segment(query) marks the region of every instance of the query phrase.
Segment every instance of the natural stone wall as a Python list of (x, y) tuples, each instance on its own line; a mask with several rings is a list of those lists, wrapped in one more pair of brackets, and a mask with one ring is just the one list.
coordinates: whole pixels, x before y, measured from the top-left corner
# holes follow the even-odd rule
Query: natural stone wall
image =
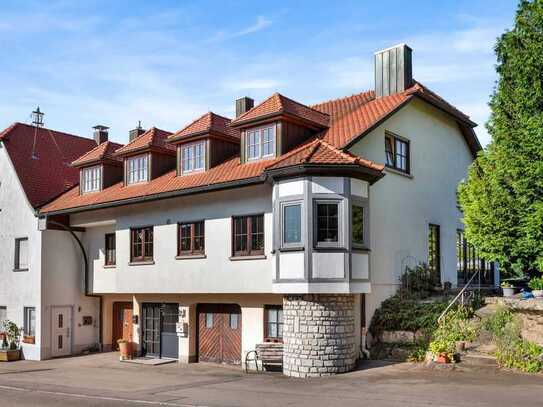
[(521, 336), (525, 339), (539, 344), (543, 346), (543, 299), (539, 298), (525, 300), (515, 297), (495, 297), (491, 299), (487, 298), (486, 303), (497, 303), (509, 307), (519, 318), (521, 322)]
[(323, 376), (346, 372), (353, 369), (358, 355), (355, 343), (354, 295), (311, 294), (309, 295), (285, 295), (283, 302), (283, 338), (284, 342), (283, 373), (288, 376), (299, 377), (314, 377)]

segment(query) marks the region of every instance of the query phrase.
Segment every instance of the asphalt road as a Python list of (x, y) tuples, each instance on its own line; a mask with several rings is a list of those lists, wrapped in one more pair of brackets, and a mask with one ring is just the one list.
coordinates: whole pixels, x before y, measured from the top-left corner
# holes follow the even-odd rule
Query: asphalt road
[(206, 406), (210, 407), (301, 406), (321, 407), (336, 406), (406, 407), (433, 406), (447, 407), (458, 406), (492, 407), (511, 406), (543, 406), (543, 375), (532, 376), (487, 369), (459, 369), (452, 371), (430, 370), (419, 365), (407, 364), (386, 365), (377, 363), (365, 364), (360, 370), (340, 376), (307, 380), (287, 378), (279, 374), (243, 374), (239, 369), (202, 364), (188, 365), (173, 364), (160, 366), (145, 366), (120, 363), (112, 353), (78, 358), (72, 358), (41, 362), (18, 362), (14, 364), (0, 364), (0, 406), (166, 406), (183, 407)]

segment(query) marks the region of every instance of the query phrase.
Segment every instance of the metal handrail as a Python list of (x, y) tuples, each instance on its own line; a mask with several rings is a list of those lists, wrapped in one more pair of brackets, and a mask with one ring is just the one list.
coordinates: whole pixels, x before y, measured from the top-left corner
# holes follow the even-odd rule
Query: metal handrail
[[(456, 296), (448, 305), (438, 318), (437, 322), (438, 322), (439, 325), (443, 319), (452, 306), (457, 302), (459, 298), (462, 298), (462, 302), (463, 302), (464, 294), (476, 276), (480, 275), (480, 270), (477, 270), (473, 275), (468, 281), (462, 289)], [(479, 289), (480, 287), (480, 282), (479, 284)]]

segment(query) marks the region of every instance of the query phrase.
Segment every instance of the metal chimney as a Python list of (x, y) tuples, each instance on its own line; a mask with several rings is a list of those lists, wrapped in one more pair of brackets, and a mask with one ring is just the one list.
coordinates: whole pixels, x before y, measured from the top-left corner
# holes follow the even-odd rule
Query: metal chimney
[(375, 53), (375, 91), (376, 97), (380, 97), (402, 92), (412, 86), (413, 82), (412, 71), (412, 49), (405, 44), (401, 44), (382, 50)]
[(93, 127), (94, 131), (93, 135), (94, 139), (97, 144), (98, 145), (108, 141), (108, 133), (109, 127), (101, 125), (97, 125)]
[(246, 96), (241, 98), (240, 98), (235, 101), (236, 107), (236, 117), (238, 117), (242, 114), (246, 112), (254, 107), (254, 100), (251, 98)]
[(134, 139), (144, 133), (145, 133), (145, 129), (143, 129), (141, 125), (141, 120), (140, 122), (139, 120), (138, 125), (136, 128), (129, 131), (129, 142), (133, 141)]

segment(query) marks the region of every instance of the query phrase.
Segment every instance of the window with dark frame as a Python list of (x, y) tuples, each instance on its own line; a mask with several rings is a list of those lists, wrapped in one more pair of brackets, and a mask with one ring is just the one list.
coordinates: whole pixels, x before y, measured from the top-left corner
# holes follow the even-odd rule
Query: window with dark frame
[(282, 207), (282, 242), (284, 247), (296, 247), (302, 245), (301, 226), (301, 203), (298, 202), (294, 203), (289, 202), (284, 204)]
[(149, 227), (135, 228), (131, 229), (131, 262), (138, 262), (153, 261), (153, 226)]
[(245, 137), (246, 143), (247, 160), (254, 160), (274, 156), (275, 154), (275, 125), (272, 126), (248, 130)]
[(428, 247), (428, 266), (430, 273), (434, 276), (434, 280), (436, 284), (440, 284), (441, 282), (440, 252), (440, 226), (435, 224), (429, 224)]
[(205, 227), (204, 221), (197, 221), (199, 222), (183, 223), (178, 224), (178, 256), (197, 255), (203, 255), (205, 252)]
[(29, 267), (28, 260), (29, 250), (28, 243), (28, 238), (16, 238), (15, 241), (14, 266), (14, 271), (28, 271)]
[(408, 141), (392, 134), (386, 132), (385, 139), (385, 144), (386, 166), (406, 173), (410, 173), (410, 160), (409, 158), (410, 152), (409, 150), (410, 146)]
[(316, 212), (317, 244), (335, 244), (339, 243), (339, 202), (316, 202)]
[(352, 208), (351, 226), (352, 236), (352, 241), (353, 245), (359, 246), (363, 246), (365, 244), (364, 235), (364, 207), (357, 205), (353, 205)]
[(36, 328), (36, 312), (35, 307), (24, 307), (24, 335), (29, 336), (35, 336)]
[(264, 215), (254, 215), (233, 217), (233, 226), (232, 230), (233, 236), (233, 257), (245, 256), (262, 255), (264, 254)]
[(494, 262), (486, 261), (480, 257), (474, 246), (467, 242), (463, 230), (459, 229), (457, 231), (456, 245), (457, 263), (457, 281), (459, 286), (465, 285), (476, 272), (481, 272), (481, 284), (490, 285), (494, 285), (494, 274), (495, 266)]
[(283, 340), (283, 310), (282, 306), (278, 305), (265, 305), (264, 322), (264, 338), (266, 342), (279, 342)]
[(105, 234), (105, 265), (108, 266), (112, 266), (116, 265), (116, 237), (115, 233)]

